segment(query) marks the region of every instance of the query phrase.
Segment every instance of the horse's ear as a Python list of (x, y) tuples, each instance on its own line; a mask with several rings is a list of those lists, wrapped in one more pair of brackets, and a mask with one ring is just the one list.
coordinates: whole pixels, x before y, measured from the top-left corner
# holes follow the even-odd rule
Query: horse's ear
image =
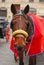
[(24, 13), (27, 14), (28, 13), (30, 8), (28, 4), (24, 9)]
[(13, 3), (11, 6), (11, 12), (14, 14), (16, 14), (16, 9)]

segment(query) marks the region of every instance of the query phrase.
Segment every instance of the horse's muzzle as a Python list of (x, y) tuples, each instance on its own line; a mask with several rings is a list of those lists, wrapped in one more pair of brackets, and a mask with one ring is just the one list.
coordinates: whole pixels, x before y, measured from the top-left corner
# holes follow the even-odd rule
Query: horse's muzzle
[(16, 45), (18, 44), (14, 44), (14, 49), (15, 47), (16, 51), (17, 49), (20, 54), (23, 50), (24, 52), (26, 48), (25, 49), (26, 45), (26, 44), (21, 47), (19, 46)]

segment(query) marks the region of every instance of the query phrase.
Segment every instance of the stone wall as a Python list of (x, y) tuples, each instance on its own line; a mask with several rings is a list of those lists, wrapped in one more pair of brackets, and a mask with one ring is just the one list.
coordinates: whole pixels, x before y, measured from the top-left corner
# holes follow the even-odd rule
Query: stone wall
[(7, 17), (9, 17), (9, 15), (12, 19), (12, 14), (10, 10), (10, 7), (12, 3), (15, 4), (20, 4), (21, 5), (21, 9), (25, 9), (23, 8), (28, 4), (30, 5), (28, 6), (35, 8), (37, 11), (37, 15), (41, 15), (42, 16), (43, 15), (44, 17), (44, 3), (42, 1), (40, 4), (39, 0), (34, 0), (34, 2), (32, 3), (29, 2), (29, 0), (5, 0), (5, 2), (3, 4), (1, 1), (3, 0), (0, 0), (0, 8), (1, 7), (6, 7), (7, 9)]

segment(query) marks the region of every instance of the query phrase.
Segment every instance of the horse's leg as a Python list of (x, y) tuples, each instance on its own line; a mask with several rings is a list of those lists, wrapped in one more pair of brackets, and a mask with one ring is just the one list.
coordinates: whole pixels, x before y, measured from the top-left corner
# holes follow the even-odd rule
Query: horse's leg
[(30, 56), (29, 59), (29, 65), (36, 65), (36, 56)]
[(14, 54), (14, 58), (17, 63), (18, 58), (18, 54)]
[(23, 60), (23, 50), (20, 54), (19, 52), (19, 65), (24, 65)]

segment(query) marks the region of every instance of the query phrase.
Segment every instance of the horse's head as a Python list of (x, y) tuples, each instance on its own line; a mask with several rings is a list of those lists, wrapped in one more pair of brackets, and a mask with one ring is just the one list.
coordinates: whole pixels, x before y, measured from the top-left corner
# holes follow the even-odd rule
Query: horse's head
[[(25, 42), (29, 34), (30, 36), (32, 31), (32, 26), (28, 18), (29, 18), (27, 15), (27, 14), (29, 11), (29, 5), (26, 6), (24, 10), (18, 10), (18, 12), (13, 4), (11, 6), (11, 11), (13, 14), (13, 18), (11, 22), (11, 27), (13, 31), (13, 35), (15, 38), (15, 47), (17, 47), (17, 49), (22, 50), (22, 48), (26, 47), (25, 46)], [(29, 31), (29, 32), (28, 33), (28, 31)]]

